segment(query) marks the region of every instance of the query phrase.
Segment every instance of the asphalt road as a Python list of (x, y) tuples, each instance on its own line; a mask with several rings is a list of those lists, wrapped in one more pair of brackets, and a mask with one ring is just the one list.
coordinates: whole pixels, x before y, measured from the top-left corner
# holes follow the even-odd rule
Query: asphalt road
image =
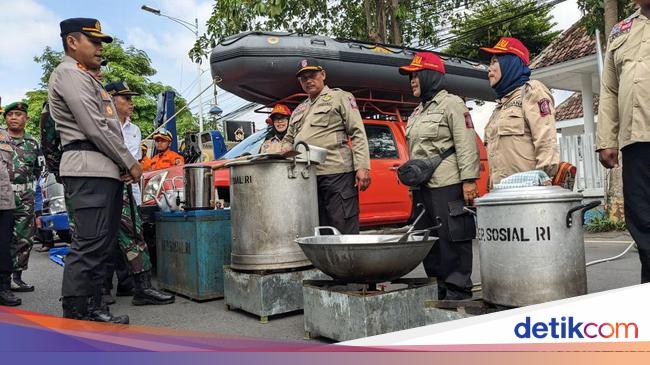
[[(130, 304), (130, 298), (119, 297), (116, 304), (111, 306), (112, 312), (118, 314), (129, 314), (132, 324), (190, 330), (251, 337), (293, 340), (302, 340), (304, 335), (302, 312), (269, 318), (269, 324), (261, 324), (258, 317), (239, 311), (228, 311), (225, 307), (223, 299), (199, 303), (178, 296), (173, 305), (135, 307)], [(29, 270), (24, 273), (23, 279), (37, 287), (34, 293), (17, 293), (24, 300), (21, 309), (57, 316), (61, 315), (60, 291), (63, 268), (50, 261), (47, 254), (33, 251), (30, 259)], [(640, 280), (640, 265), (636, 251), (632, 250), (619, 260), (587, 267), (589, 293), (638, 284)], [(622, 242), (631, 240), (628, 235), (587, 235), (586, 240), (586, 256), (587, 262), (616, 255), (623, 251), (628, 245)], [(475, 255), (473, 281), (480, 281), (478, 254), (475, 244)], [(420, 265), (408, 277), (424, 277), (424, 270)], [(616, 242), (599, 242), (605, 240)]]

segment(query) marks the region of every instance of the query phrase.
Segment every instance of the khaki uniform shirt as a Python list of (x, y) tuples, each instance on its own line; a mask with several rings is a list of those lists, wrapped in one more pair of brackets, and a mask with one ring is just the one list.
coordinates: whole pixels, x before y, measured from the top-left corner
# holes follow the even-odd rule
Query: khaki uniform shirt
[(13, 178), (13, 160), (14, 152), (9, 136), (6, 131), (0, 129), (0, 210), (8, 210), (15, 209), (15, 202), (14, 193), (11, 185), (11, 181)]
[(640, 10), (614, 27), (608, 41), (601, 86), (597, 130), (596, 149), (621, 148), (636, 142), (650, 142), (650, 19), (640, 14)]
[(50, 76), (48, 91), (48, 97), (51, 115), (56, 124), (56, 129), (60, 136), (62, 145), (65, 146), (75, 141), (88, 141), (94, 144), (101, 152), (89, 151), (68, 151), (63, 153), (60, 165), (60, 176), (67, 176), (105, 177), (120, 179), (120, 169), (128, 169), (138, 162), (131, 154), (125, 144), (121, 132), (121, 126), (111, 97), (104, 89), (102, 85), (74, 59), (66, 55)]
[(432, 100), (425, 104), (421, 104), (414, 110), (407, 123), (406, 134), (410, 159), (427, 159), (442, 153), (451, 148), (455, 147), (455, 153), (443, 160), (426, 186), (430, 188), (437, 188), (457, 184), (463, 181), (479, 179), (480, 158), (476, 137), (470, 114), (462, 99), (455, 95), (449, 93), (445, 90), (441, 90)]
[(263, 143), (260, 149), (260, 153), (281, 153), (282, 149), (282, 139), (281, 139), (276, 136), (272, 136), (274, 137), (270, 138)]
[(541, 170), (545, 172), (552, 178), (557, 171), (559, 163), (559, 155), (556, 132), (554, 100), (548, 88), (542, 83), (536, 80), (530, 80), (524, 85), (516, 89), (497, 101), (497, 105), (485, 129), (485, 142), (487, 147), (490, 185), (492, 187), (504, 178), (516, 173), (534, 170)]
[[(316, 167), (317, 175), (323, 175), (345, 173), (357, 170), (361, 168), (370, 169), (369, 148), (364, 126), (353, 95), (340, 89), (331, 89), (325, 86), (318, 97), (313, 101), (308, 98), (296, 108), (291, 116), (287, 133), (283, 139), (283, 144), (293, 144), (300, 141), (323, 148), (328, 150), (325, 162)], [(352, 148), (347, 144), (350, 138), (352, 142)]]

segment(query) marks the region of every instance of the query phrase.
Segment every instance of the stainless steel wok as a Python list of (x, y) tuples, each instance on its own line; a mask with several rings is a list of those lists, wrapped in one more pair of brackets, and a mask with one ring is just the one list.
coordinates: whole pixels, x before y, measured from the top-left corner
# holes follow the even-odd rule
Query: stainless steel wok
[[(342, 235), (333, 227), (315, 227), (315, 236), (299, 238), (296, 241), (314, 266), (336, 280), (348, 283), (362, 283), (369, 284), (389, 281), (397, 279), (407, 274), (420, 264), (438, 238), (429, 236), (429, 230), (409, 232), (406, 240), (403, 235)], [(320, 235), (323, 230), (330, 230), (334, 235)]]

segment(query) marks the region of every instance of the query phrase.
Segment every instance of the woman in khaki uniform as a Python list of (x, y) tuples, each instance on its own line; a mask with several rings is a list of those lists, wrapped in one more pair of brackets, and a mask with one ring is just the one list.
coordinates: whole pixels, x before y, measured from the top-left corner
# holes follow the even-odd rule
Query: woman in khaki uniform
[(439, 239), (423, 262), (428, 277), (436, 277), (438, 281), (438, 298), (448, 300), (459, 300), (471, 298), (472, 240), (475, 236), (475, 224), (472, 216), (464, 210), (465, 204), (471, 204), (472, 200), (478, 196), (475, 180), (479, 178), (479, 152), (470, 114), (462, 99), (441, 88), (445, 73), (444, 62), (435, 54), (428, 52), (418, 52), (409, 66), (400, 67), (400, 73), (409, 76), (414, 96), (420, 98), (421, 102), (408, 119), (406, 134), (410, 160), (424, 160), (439, 156), (444, 158), (427, 183), (413, 189), (414, 203), (424, 203), (428, 214), (416, 224), (418, 229), (433, 227), (438, 220), (442, 224), (435, 234)]
[(4, 130), (0, 129), (0, 305), (5, 306), (16, 306), (21, 304), (21, 299), (15, 297), (11, 290), (11, 276), (13, 269), (13, 263), (10, 250), (10, 244), (13, 233), (13, 211), (15, 207), (14, 193), (10, 182), (13, 174), (13, 148), (10, 142), (10, 137)]
[(282, 147), (282, 141), (288, 129), (289, 119), (291, 115), (290, 109), (285, 104), (276, 104), (272, 110), (270, 116), (267, 120), (267, 124), (270, 125), (264, 142), (260, 149), (260, 153), (281, 153)]
[(488, 75), (490, 84), (497, 93), (497, 105), (485, 129), (485, 140), (487, 148), (490, 173), (490, 189), (504, 178), (516, 173), (534, 170), (543, 170), (551, 179), (555, 176), (559, 163), (559, 155), (556, 138), (554, 101), (550, 91), (544, 84), (536, 80), (530, 80), (529, 53), (526, 47), (517, 39), (504, 37), (493, 48), (480, 48), (492, 56)]

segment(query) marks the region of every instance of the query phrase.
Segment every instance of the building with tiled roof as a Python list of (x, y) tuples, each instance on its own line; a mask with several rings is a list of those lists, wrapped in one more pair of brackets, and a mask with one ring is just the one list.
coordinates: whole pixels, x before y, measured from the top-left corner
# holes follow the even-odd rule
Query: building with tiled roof
[[(578, 92), (572, 95), (556, 107), (556, 121), (558, 122), (583, 118), (582, 94)], [(593, 100), (593, 109), (596, 115), (597, 114), (599, 99), (598, 95), (594, 95)]]
[(581, 25), (581, 22), (577, 22), (559, 36), (532, 61), (530, 67), (534, 69), (551, 66), (560, 63), (596, 54), (596, 45), (595, 38), (588, 35), (587, 29)]

